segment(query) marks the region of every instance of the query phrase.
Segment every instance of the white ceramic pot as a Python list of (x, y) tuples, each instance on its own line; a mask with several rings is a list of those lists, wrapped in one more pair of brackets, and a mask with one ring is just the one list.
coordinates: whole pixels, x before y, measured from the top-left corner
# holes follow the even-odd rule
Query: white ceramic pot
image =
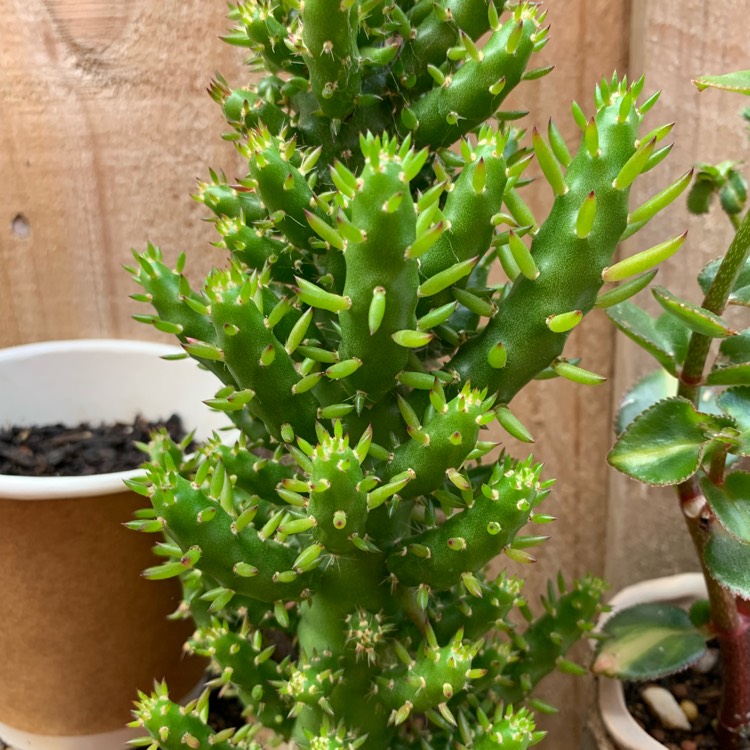
[[(155, 537), (126, 530), (122, 524), (148, 502), (127, 489), (122, 480), (140, 475), (137, 470), (92, 476), (48, 478), (0, 476), (0, 588), (3, 600), (0, 622), (0, 738), (18, 750), (120, 750), (134, 731), (124, 729), (138, 689), (149, 691), (154, 679), (166, 678), (175, 694), (186, 695), (200, 679), (204, 663), (185, 659), (182, 644), (193, 627), (188, 623), (166, 621), (181, 601), (178, 581), (150, 582), (139, 576), (142, 570), (155, 562), (150, 550)], [(195, 429), (198, 440), (226, 424), (225, 418), (201, 404), (220, 387), (215, 377), (192, 361), (166, 361), (160, 357), (180, 350), (157, 343), (117, 340), (79, 340), (40, 343), (0, 350), (0, 427), (34, 424), (131, 421), (139, 414), (149, 420), (164, 419), (177, 412), (188, 431)]]
[[(687, 573), (645, 581), (625, 588), (616, 594), (610, 601), (612, 612), (608, 612), (601, 620), (599, 627), (618, 610), (638, 604), (655, 602), (679, 605), (689, 604), (696, 600), (707, 596), (705, 582), (701, 573)], [(618, 680), (599, 677), (598, 701), (600, 713), (604, 724), (610, 736), (620, 750), (666, 750), (665, 746), (642, 729), (627, 710), (622, 683)]]

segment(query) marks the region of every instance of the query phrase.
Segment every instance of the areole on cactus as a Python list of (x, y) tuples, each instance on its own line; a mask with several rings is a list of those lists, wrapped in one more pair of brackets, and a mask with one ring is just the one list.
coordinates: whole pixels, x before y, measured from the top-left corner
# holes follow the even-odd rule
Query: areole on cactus
[[(687, 184), (684, 180), (629, 214), (629, 186), (669, 152), (655, 146), (666, 130), (643, 137), (638, 129), (655, 96), (639, 104), (643, 80), (602, 79), (590, 117), (574, 104), (582, 142), (573, 156), (552, 122), (545, 138), (535, 129), (529, 147), (515, 122), (524, 114), (500, 109), (510, 90), (551, 70), (529, 67), (549, 36), (538, 4), (459, 0), (385, 5), (377, 0), (248, 1), (232, 7), (229, 42), (250, 49), (260, 81), (235, 91), (220, 77), (209, 88), (233, 130), (228, 136), (248, 163), (248, 174), (232, 182), (214, 172), (195, 197), (209, 208), (230, 263), (210, 273), (201, 289), (190, 287), (182, 256), (173, 270), (151, 245), (130, 270), (156, 313), (138, 318), (178, 337), (187, 352), (224, 383), (208, 406), (225, 412), (240, 434), (234, 445), (214, 438), (191, 455), (162, 435), (151, 443), (147, 477), (133, 487), (152, 502), (131, 527), (168, 536), (156, 549), (168, 561), (147, 571), (148, 577), (183, 576), (186, 611), (199, 625), (190, 647), (213, 660), (217, 684), (239, 695), (255, 721), (238, 731), (213, 734), (206, 726), (206, 697), (179, 709), (162, 686), (139, 700), (135, 721), (149, 732), (139, 744), (154, 748), (263, 747), (260, 726), (302, 748), (522, 749), (541, 741), (529, 709), (550, 710), (530, 693), (551, 670), (582, 671), (564, 655), (598, 615), (602, 583), (591, 577), (550, 589), (543, 614), (535, 618), (521, 595), (521, 580), (485, 570), (500, 553), (523, 563), (547, 536), (521, 533), (529, 522), (540, 529), (554, 519), (540, 507), (552, 488), (533, 459), (483, 459), (496, 447), (484, 431), (495, 420), (516, 439), (533, 440), (507, 405), (531, 379), (562, 376), (587, 384), (602, 380), (562, 355), (568, 334), (594, 306), (624, 299), (645, 287), (664, 252), (637, 254), (619, 278), (644, 274), (602, 293), (617, 244), (675, 198)], [(538, 223), (521, 196), (534, 156), (556, 197), (548, 218)], [(496, 260), (508, 283), (487, 281)], [(526, 627), (509, 616), (519, 610)]]

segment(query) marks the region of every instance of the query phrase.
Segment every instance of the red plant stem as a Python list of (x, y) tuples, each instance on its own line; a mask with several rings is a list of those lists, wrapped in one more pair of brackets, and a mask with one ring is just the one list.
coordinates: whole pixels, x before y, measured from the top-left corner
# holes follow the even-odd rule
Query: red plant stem
[(717, 633), (722, 657), (724, 689), (719, 720), (718, 733), (720, 747), (730, 750), (747, 750), (750, 746), (750, 619), (747, 614), (740, 613), (736, 607), (734, 613), (736, 617), (734, 629)]
[[(713, 579), (703, 562), (702, 552), (711, 534), (711, 525), (717, 522), (705, 502), (697, 479), (694, 477), (678, 486), (678, 494), (694, 545), (699, 553), (708, 591), (711, 611), (711, 630), (717, 641), (722, 659), (722, 697), (717, 732), (722, 750), (750, 750), (750, 602), (736, 598)], [(695, 517), (692, 510), (702, 506), (703, 510)]]
[[(678, 496), (693, 542), (701, 563), (710, 601), (712, 630), (717, 640), (722, 660), (722, 695), (717, 732), (721, 750), (750, 750), (750, 602), (736, 597), (714, 580), (704, 561), (704, 551), (712, 532), (712, 526), (718, 522), (702, 494), (698, 478), (694, 476), (677, 487)], [(723, 313), (730, 293), (750, 252), (750, 211), (737, 228), (737, 232), (703, 301), (703, 307), (718, 315)], [(706, 336), (693, 332), (689, 343), (687, 356), (681, 373), (678, 393), (698, 407), (711, 340)], [(719, 484), (723, 481), (723, 462), (717, 460), (711, 467), (711, 480)]]

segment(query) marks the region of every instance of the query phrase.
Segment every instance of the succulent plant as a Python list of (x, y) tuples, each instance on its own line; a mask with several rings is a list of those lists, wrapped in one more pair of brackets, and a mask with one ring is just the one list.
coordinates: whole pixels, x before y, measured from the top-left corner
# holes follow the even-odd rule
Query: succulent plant
[[(721, 750), (747, 750), (750, 746), (750, 546), (750, 475), (739, 462), (750, 453), (750, 328), (737, 329), (723, 317), (728, 305), (750, 306), (750, 223), (746, 182), (735, 161), (713, 165), (700, 164), (688, 197), (688, 208), (695, 213), (705, 213), (716, 194), (736, 233), (723, 256), (711, 261), (697, 276), (704, 297), (701, 305), (679, 297), (659, 285), (651, 289), (664, 312), (656, 318), (630, 301), (609, 309), (614, 324), (656, 359), (661, 368), (637, 383), (626, 396), (617, 420), (618, 439), (608, 458), (614, 468), (648, 485), (673, 485), (703, 570), (710, 602), (697, 603), (689, 613), (678, 608), (652, 604), (625, 609), (615, 614), (603, 627), (608, 637), (599, 647), (594, 667), (598, 673), (635, 680), (651, 680), (686, 668), (704, 656), (708, 642), (717, 642), (721, 656), (723, 691), (717, 729)], [(750, 71), (694, 80), (699, 89), (713, 87), (750, 94)]]
[[(572, 643), (589, 631), (600, 608), (602, 582), (592, 577), (553, 586), (536, 617), (522, 597), (521, 580), (486, 567), (501, 554), (529, 563), (542, 531), (553, 518), (542, 505), (553, 485), (532, 458), (488, 457), (496, 446), (484, 432), (495, 420), (514, 438), (531, 443), (532, 437), (508, 404), (532, 379), (562, 376), (589, 385), (604, 379), (562, 356), (568, 334), (593, 307), (614, 304), (646, 287), (658, 262), (679, 248), (681, 237), (613, 265), (615, 248), (687, 187), (684, 178), (634, 211), (629, 208), (630, 185), (670, 151), (657, 145), (670, 128), (640, 134), (641, 119), (657, 96), (640, 101), (644, 80), (601, 79), (590, 115), (574, 103), (581, 143), (573, 155), (554, 124), (527, 137), (515, 124), (526, 113), (502, 109), (509, 92), (551, 70), (532, 66), (549, 35), (537, 3), (458, 0), (383, 4), (377, 0), (250, 0), (231, 7), (234, 27), (225, 39), (250, 51), (258, 82), (235, 90), (218, 76), (209, 89), (232, 127), (228, 136), (248, 164), (247, 175), (231, 181), (213, 171), (195, 197), (210, 210), (230, 263), (212, 271), (199, 289), (187, 282), (184, 255), (172, 269), (155, 246), (138, 255), (132, 274), (155, 312), (138, 318), (178, 337), (186, 352), (223, 381), (209, 407), (225, 412), (239, 433), (235, 441), (219, 435), (190, 455), (162, 435), (152, 441), (146, 479), (131, 485), (152, 503), (130, 526), (167, 535), (156, 549), (166, 562), (146, 572), (147, 577), (183, 576), (184, 607), (199, 626), (189, 648), (212, 659), (216, 684), (240, 697), (254, 721), (237, 732), (211, 733), (205, 724), (206, 696), (180, 710), (162, 686), (139, 701), (135, 721), (148, 731), (143, 747), (262, 747), (261, 726), (303, 748), (525, 749), (541, 740), (530, 711), (550, 709), (531, 693), (549, 671), (585, 672), (565, 656)], [(548, 217), (538, 223), (521, 195), (533, 156), (556, 196)], [(487, 278), (495, 265), (505, 272), (504, 284)], [(604, 291), (606, 281), (625, 281)]]

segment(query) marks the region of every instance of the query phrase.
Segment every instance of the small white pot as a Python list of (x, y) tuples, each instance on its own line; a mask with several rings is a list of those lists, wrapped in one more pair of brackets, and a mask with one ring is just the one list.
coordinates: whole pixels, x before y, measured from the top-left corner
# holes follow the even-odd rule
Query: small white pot
[[(72, 426), (85, 422), (97, 423), (133, 420), (139, 413), (149, 419), (167, 418), (174, 413), (180, 413), (186, 431), (195, 429), (198, 440), (227, 425), (226, 418), (202, 405), (202, 400), (212, 397), (221, 384), (213, 374), (199, 368), (193, 360), (166, 361), (161, 357), (182, 352), (179, 347), (152, 342), (110, 339), (83, 339), (66, 341), (51, 341), (0, 349), (0, 427), (61, 422)], [(20, 477), (0, 475), (0, 498), (32, 500), (91, 496), (124, 491), (123, 480), (138, 476), (141, 471), (131, 471), (79, 477)]]
[[(599, 628), (617, 611), (638, 604), (655, 602), (679, 605), (689, 604), (697, 599), (706, 597), (707, 593), (704, 579), (701, 573), (687, 573), (649, 580), (624, 588), (611, 599), (612, 612), (608, 612), (600, 621)], [(641, 728), (628, 711), (625, 701), (622, 683), (618, 680), (599, 676), (598, 700), (600, 713), (607, 731), (620, 750), (666, 750), (666, 746), (659, 742)]]
[[(182, 644), (193, 628), (188, 622), (167, 622), (166, 617), (181, 601), (178, 581), (150, 582), (141, 578), (140, 571), (156, 562), (150, 551), (155, 537), (127, 530), (121, 525), (148, 502), (126, 488), (122, 480), (139, 476), (139, 470), (79, 477), (19, 477), (0, 475), (0, 589), (3, 595), (0, 634), (0, 738), (18, 750), (120, 750), (136, 731), (124, 728), (138, 690), (150, 691), (154, 679), (166, 678), (178, 697), (188, 694), (200, 679), (205, 664), (184, 658)], [(181, 351), (159, 343), (117, 340), (79, 340), (40, 343), (0, 350), (0, 426), (64, 423), (71, 426), (133, 420), (139, 413), (148, 420), (165, 419), (175, 412), (199, 440), (228, 424), (224, 416), (206, 408), (200, 401), (212, 397), (221, 384), (193, 361), (166, 361), (160, 357)]]

